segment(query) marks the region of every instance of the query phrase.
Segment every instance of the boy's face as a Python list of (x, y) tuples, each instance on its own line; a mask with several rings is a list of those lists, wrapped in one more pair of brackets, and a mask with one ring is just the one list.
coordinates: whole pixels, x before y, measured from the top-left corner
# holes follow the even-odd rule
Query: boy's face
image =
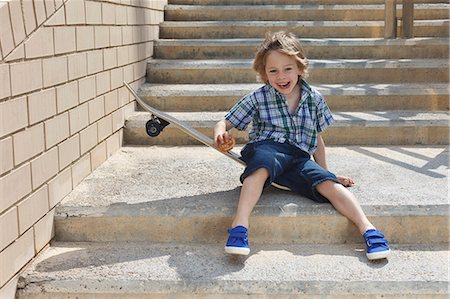
[(297, 85), (298, 81), (298, 76), (301, 76), (303, 73), (299, 68), (294, 58), (285, 54), (281, 53), (277, 51), (272, 51), (267, 55), (266, 60), (265, 73), (270, 85), (282, 94), (287, 95), (291, 94), (294, 89)]

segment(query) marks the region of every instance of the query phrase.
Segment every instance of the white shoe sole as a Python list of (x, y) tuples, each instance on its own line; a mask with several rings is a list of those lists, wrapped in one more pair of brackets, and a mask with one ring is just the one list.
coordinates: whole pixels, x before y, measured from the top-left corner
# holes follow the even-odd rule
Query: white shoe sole
[(387, 258), (390, 254), (390, 250), (385, 251), (372, 253), (366, 253), (367, 258), (370, 260), (375, 260)]
[(249, 248), (231, 247), (227, 247), (226, 245), (225, 250), (225, 252), (229, 254), (242, 255), (248, 255), (250, 253), (250, 249)]

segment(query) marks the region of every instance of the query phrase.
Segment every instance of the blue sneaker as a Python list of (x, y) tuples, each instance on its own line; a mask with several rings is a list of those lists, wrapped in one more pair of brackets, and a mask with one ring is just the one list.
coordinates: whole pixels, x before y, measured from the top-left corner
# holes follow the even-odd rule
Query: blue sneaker
[(251, 252), (250, 251), (248, 244), (248, 236), (247, 231), (249, 230), (243, 226), (237, 226), (232, 229), (228, 229), (228, 232), (230, 235), (227, 241), (225, 248), (225, 252), (231, 254), (243, 255), (247, 255)]
[(384, 239), (384, 235), (379, 231), (375, 229), (370, 229), (365, 232), (363, 236), (366, 242), (367, 250), (366, 255), (369, 260), (374, 260), (387, 258), (390, 253), (390, 249), (388, 245), (388, 240)]

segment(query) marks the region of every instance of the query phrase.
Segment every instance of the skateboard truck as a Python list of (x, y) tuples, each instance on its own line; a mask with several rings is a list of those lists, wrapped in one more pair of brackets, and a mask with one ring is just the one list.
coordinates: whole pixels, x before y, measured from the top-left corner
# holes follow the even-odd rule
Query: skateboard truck
[(152, 114), (151, 117), (151, 118), (146, 124), (146, 130), (147, 134), (151, 137), (155, 137), (158, 136), (165, 127), (170, 124), (170, 123), (166, 121), (163, 119), (157, 117)]

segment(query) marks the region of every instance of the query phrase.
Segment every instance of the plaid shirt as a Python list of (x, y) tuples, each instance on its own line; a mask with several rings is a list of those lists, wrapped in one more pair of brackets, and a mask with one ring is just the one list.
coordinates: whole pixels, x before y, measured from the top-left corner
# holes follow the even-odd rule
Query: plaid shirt
[(271, 85), (267, 84), (244, 97), (226, 114), (225, 119), (231, 122), (232, 125), (239, 130), (244, 130), (253, 119), (252, 127), (249, 133), (250, 143), (268, 139), (283, 143), (287, 141), (312, 155), (317, 148), (318, 134), (323, 131), (334, 122), (332, 115), (325, 101), (320, 93), (303, 80), (301, 80), (301, 98), (298, 106), (293, 115), (289, 112), (287, 103), (284, 95), (275, 90)]

